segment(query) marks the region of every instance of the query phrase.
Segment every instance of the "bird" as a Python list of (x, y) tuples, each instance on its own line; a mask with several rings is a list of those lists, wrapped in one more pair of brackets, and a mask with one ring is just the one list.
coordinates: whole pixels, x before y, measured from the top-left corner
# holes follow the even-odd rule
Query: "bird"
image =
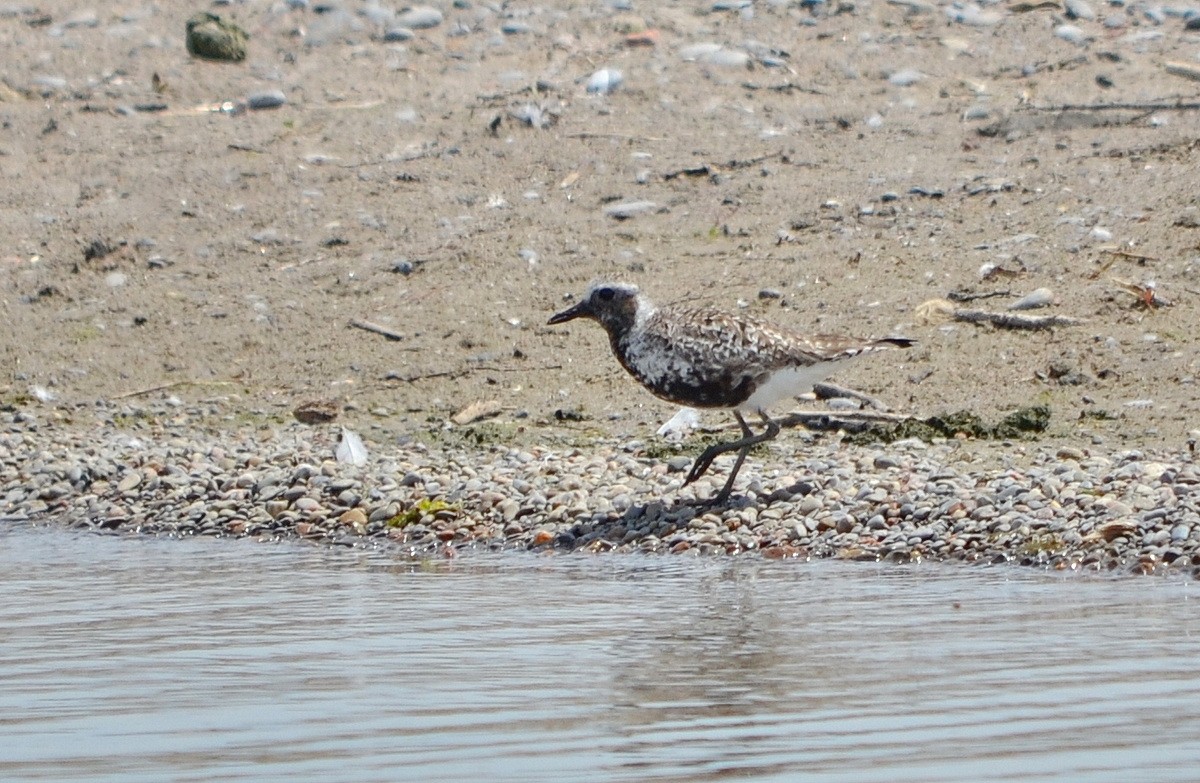
[[(549, 317), (549, 326), (582, 318), (596, 321), (607, 333), (612, 351), (623, 368), (646, 389), (663, 400), (694, 408), (731, 410), (743, 433), (740, 439), (710, 445), (697, 457), (682, 486), (690, 484), (705, 474), (717, 456), (737, 450), (738, 457), (722, 489), (706, 503), (719, 506), (729, 499), (737, 474), (752, 447), (776, 438), (781, 428), (767, 411), (772, 405), (810, 390), (845, 361), (879, 349), (912, 347), (916, 341), (906, 337), (864, 339), (828, 334), (808, 334), (749, 315), (684, 304), (657, 306), (634, 285), (620, 282), (598, 282), (575, 304)], [(760, 418), (763, 430), (756, 433), (746, 421), (747, 415)]]

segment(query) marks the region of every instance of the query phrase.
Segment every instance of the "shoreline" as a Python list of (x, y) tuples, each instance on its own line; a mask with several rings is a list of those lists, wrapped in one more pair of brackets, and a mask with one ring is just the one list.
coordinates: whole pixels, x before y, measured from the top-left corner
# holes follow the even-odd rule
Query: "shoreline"
[(110, 423), (98, 432), (73, 421), (42, 421), (36, 409), (0, 413), (0, 519), (161, 536), (207, 535), (265, 540), (302, 539), (330, 546), (386, 547), (405, 557), (451, 557), (481, 548), (712, 555), (749, 554), (772, 558), (1011, 563), (1048, 569), (1127, 573), (1184, 573), (1200, 579), (1200, 466), (1193, 450), (1128, 450), (1099, 453), (1022, 441), (1003, 453), (969, 441), (907, 441), (863, 447), (789, 431), (767, 455), (754, 455), (745, 465), (729, 504), (718, 509), (688, 504), (714, 494), (730, 465), (723, 461), (695, 486), (680, 487), (692, 454), (646, 457), (647, 443), (600, 439), (589, 449), (552, 445), (454, 447), (408, 443), (368, 443), (369, 457), (361, 467), (335, 461), (339, 427), (292, 423), (251, 432), (205, 433), (179, 411), (163, 409), (178, 422), (127, 430)]

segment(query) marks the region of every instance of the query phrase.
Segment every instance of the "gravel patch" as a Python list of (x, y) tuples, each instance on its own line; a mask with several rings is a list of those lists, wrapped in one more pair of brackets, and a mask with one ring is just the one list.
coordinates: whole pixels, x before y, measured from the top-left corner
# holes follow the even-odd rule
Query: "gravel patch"
[(773, 558), (829, 558), (906, 563), (928, 560), (1019, 564), (1061, 570), (1200, 573), (1200, 470), (1191, 452), (1155, 453), (1132, 450), (1101, 455), (1036, 447), (985, 465), (960, 443), (901, 442), (877, 448), (846, 446), (830, 439), (813, 444), (781, 443), (769, 458), (750, 461), (729, 506), (713, 508), (695, 502), (716, 492), (729, 465), (719, 461), (716, 476), (685, 488), (675, 459), (644, 457), (639, 443), (600, 442), (586, 450), (553, 447), (441, 449), (419, 443), (373, 444), (365, 464), (356, 466), (334, 460), (338, 430), (292, 424), (264, 433), (202, 433), (185, 423), (132, 432), (111, 424), (82, 436), (78, 427), (19, 411), (0, 414), (0, 518), (9, 523), (60, 523), (80, 528), (160, 536), (248, 537), (266, 541), (301, 539), (334, 546), (387, 547), (409, 557), (451, 556), (479, 548), (726, 555), (746, 553)]

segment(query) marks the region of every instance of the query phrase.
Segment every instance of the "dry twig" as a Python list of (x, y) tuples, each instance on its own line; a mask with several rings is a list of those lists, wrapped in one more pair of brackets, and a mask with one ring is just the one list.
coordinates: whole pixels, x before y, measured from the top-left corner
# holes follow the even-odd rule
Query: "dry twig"
[(384, 326), (358, 319), (352, 319), (348, 322), (350, 326), (376, 333), (382, 335), (391, 340), (398, 341), (404, 339), (404, 334)]
[(235, 381), (219, 380), (180, 380), (172, 382), (135, 390), (115, 395), (109, 398), (112, 400), (124, 399), (143, 395), (187, 385), (231, 385)]

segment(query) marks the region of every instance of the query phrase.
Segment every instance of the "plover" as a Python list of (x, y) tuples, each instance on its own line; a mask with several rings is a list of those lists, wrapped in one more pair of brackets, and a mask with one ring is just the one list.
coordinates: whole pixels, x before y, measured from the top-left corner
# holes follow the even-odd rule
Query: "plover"
[[(683, 485), (691, 484), (705, 474), (718, 455), (738, 450), (738, 457), (723, 488), (709, 502), (719, 504), (728, 499), (738, 472), (751, 448), (778, 436), (781, 427), (767, 413), (772, 404), (807, 391), (832, 372), (841, 362), (878, 349), (911, 346), (916, 341), (901, 337), (866, 340), (827, 334), (809, 335), (747, 315), (681, 305), (657, 307), (631, 284), (605, 282), (594, 284), (579, 303), (552, 316), (547, 323), (555, 325), (579, 318), (595, 319), (606, 331), (614, 354), (622, 366), (649, 391), (665, 400), (689, 407), (731, 409), (744, 434), (739, 440), (711, 445), (696, 459)], [(743, 417), (757, 414), (765, 428), (756, 434)]]

